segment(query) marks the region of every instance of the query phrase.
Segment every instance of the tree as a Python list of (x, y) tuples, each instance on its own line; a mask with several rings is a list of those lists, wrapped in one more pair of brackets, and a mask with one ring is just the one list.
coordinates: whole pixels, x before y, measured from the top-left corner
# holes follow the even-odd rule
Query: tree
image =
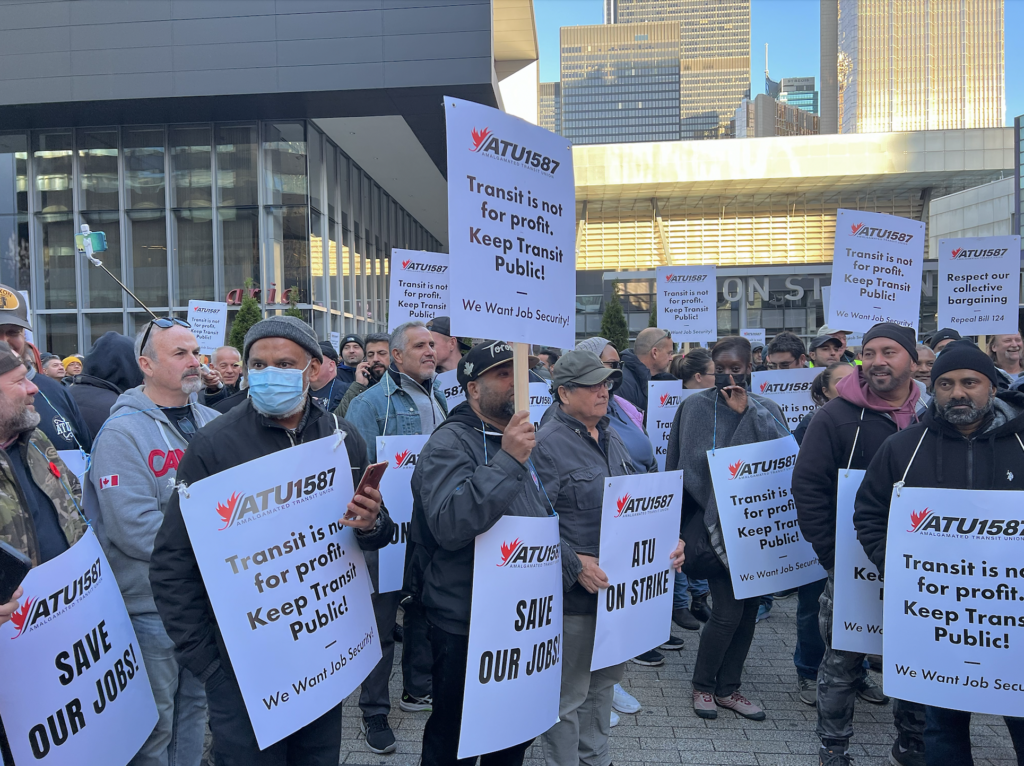
[(611, 297), (606, 303), (601, 324), (601, 334), (620, 352), (628, 348), (628, 329), (625, 316), (618, 295), (618, 280), (612, 283)]
[(259, 303), (250, 293), (253, 282), (251, 278), (245, 280), (244, 296), (239, 309), (232, 322), (228, 344), (236, 348), (243, 355), (244, 338), (249, 329), (263, 318)]
[(651, 296), (648, 327), (658, 327), (657, 293), (656, 292)]
[(298, 288), (297, 287), (290, 289), (288, 298), (289, 308), (284, 313), (285, 316), (292, 316), (300, 319), (305, 320), (303, 313), (297, 306), (298, 302), (296, 295), (298, 292)]

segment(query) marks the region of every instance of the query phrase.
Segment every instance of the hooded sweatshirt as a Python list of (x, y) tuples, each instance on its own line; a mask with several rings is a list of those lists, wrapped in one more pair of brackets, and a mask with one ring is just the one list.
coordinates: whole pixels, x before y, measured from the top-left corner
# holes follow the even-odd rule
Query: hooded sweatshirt
[[(86, 513), (92, 521), (130, 615), (156, 613), (149, 577), (150, 560), (155, 539), (163, 521), (164, 513), (173, 491), (178, 465), (187, 446), (186, 441), (158, 406), (144, 393), (142, 385), (128, 390), (118, 397), (105, 428), (93, 448), (91, 466), (83, 489)], [(217, 412), (198, 404), (192, 404), (196, 425), (200, 428), (218, 416)]]
[(134, 352), (134, 342), (126, 336), (111, 331), (104, 334), (96, 341), (86, 358), (83, 367), (83, 373), (75, 377), (74, 383), (69, 390), (92, 434), (97, 435), (119, 396), (125, 391), (143, 384), (143, 376)]
[(840, 397), (859, 407), (866, 408), (880, 413), (887, 414), (891, 417), (900, 429), (904, 429), (916, 420), (916, 407), (921, 394), (919, 387), (915, 385), (911, 387), (911, 393), (902, 405), (896, 406), (878, 396), (870, 388), (865, 374), (862, 370), (858, 370), (858, 374), (846, 376), (836, 384), (836, 390)]

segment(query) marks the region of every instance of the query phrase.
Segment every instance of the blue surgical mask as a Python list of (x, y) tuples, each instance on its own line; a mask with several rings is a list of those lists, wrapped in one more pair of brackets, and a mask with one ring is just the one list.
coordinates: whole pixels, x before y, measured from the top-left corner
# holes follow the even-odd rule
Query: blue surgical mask
[(303, 377), (306, 368), (300, 369), (286, 369), (267, 367), (261, 370), (250, 370), (248, 390), (255, 407), (262, 413), (271, 417), (277, 417), (285, 415), (296, 410), (306, 393), (306, 387)]

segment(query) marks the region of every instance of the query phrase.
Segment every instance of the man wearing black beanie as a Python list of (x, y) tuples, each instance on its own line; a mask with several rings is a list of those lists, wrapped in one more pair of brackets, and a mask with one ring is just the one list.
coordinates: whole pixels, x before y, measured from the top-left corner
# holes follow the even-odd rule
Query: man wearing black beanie
[[(933, 404), (918, 422), (886, 440), (869, 465), (855, 502), (854, 525), (866, 553), (884, 577), (886, 541), (890, 502), (894, 483), (901, 480), (909, 487), (986, 490), (1024, 490), (1024, 392), (997, 390), (998, 373), (990, 357), (969, 341), (955, 341), (945, 346), (932, 368)], [(925, 747), (929, 763), (972, 764), (970, 733), (971, 713), (926, 705)], [(1020, 760), (1024, 755), (1024, 718), (1005, 718)], [(969, 539), (963, 539), (964, 554), (968, 556)]]

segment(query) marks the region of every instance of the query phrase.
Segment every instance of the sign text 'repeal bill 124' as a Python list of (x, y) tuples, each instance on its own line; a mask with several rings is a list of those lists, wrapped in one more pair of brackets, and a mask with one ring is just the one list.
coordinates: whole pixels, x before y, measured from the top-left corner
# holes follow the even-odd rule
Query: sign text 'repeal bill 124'
[(498, 110), (471, 102), (444, 97), (447, 129), (451, 327), (455, 334), (565, 347), (575, 345), (575, 193), (571, 147), (567, 139)]

